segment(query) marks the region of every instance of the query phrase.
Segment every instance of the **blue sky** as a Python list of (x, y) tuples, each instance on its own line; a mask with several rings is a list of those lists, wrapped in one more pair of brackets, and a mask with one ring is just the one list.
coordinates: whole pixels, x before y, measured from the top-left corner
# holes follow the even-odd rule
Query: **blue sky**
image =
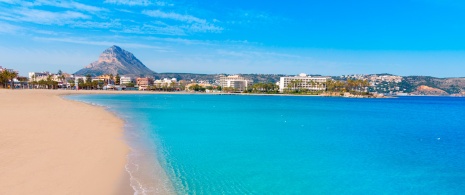
[(326, 75), (389, 73), (401, 75), (428, 75), (440, 77), (465, 77), (465, 2), (457, 0), (429, 0), (377, 1), (365, 0), (353, 1), (331, 0), (317, 1), (305, 0), (275, 1), (241, 0), (230, 1), (196, 0), (177, 1), (173, 0), (128, 0), (62, 1), (54, 0), (44, 1), (0, 0), (0, 66), (9, 67), (19, 70), (22, 76), (31, 71), (48, 71), (55, 72), (59, 69), (72, 73), (96, 60), (101, 52), (112, 45), (118, 45), (133, 53), (147, 66), (157, 72), (228, 73), (272, 73), (297, 74), (301, 72)]

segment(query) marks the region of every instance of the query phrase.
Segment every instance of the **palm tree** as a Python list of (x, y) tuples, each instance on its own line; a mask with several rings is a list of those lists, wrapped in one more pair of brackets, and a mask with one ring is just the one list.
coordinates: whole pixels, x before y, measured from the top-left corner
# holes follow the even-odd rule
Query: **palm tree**
[(52, 86), (53, 88), (52, 79), (52, 75), (48, 75), (47, 78), (47, 87), (49, 90)]
[(302, 88), (301, 84), (303, 83), (302, 80), (294, 80), (294, 89), (298, 92), (300, 92), (301, 87)]
[(120, 85), (120, 80), (121, 78), (119, 74), (117, 74), (115, 78), (115, 85)]
[(65, 84), (66, 79), (65, 75), (61, 74), (60, 75), (59, 77), (58, 77), (62, 83), (62, 88)]
[(17, 72), (5, 70), (1, 74), (2, 76), (1, 77), (4, 82), (5, 86), (6, 89), (8, 81), (10, 81), (10, 86), (13, 91), (14, 87), (14, 80), (18, 75), (18, 73)]
[(69, 79), (68, 78), (67, 83), (69, 83), (71, 88), (73, 88), (75, 85), (75, 80), (73, 79)]
[(0, 84), (3, 85), (4, 88), (6, 88), (6, 84), (5, 86), (6, 81), (5, 83), (6, 80), (5, 75), (3, 70), (1, 73), (0, 71)]
[(85, 84), (88, 91), (89, 87), (90, 86), (92, 85), (92, 78), (90, 74), (87, 74), (86, 77)]
[(31, 78), (32, 78), (31, 85), (32, 83), (32, 87), (34, 90), (34, 85), (37, 84), (36, 77), (36, 76), (34, 73)]
[(113, 79), (114, 79), (114, 75), (112, 74), (110, 74), (109, 77), (109, 84), (114, 84)]

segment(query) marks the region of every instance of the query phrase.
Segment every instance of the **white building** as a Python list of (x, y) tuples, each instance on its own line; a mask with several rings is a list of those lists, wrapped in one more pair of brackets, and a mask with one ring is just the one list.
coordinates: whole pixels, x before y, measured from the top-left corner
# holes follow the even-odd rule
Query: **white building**
[(46, 80), (49, 75), (52, 75), (48, 72), (29, 72), (29, 80), (31, 81), (35, 81)]
[(326, 84), (327, 78), (325, 77), (316, 77), (308, 76), (304, 73), (302, 73), (297, 76), (289, 77), (280, 77), (279, 85), (279, 89), (281, 93), (285, 91), (283, 90), (290, 89), (305, 89), (315, 91), (319, 91), (326, 90)]
[(120, 84), (122, 85), (126, 84), (133, 83), (133, 81), (131, 77), (127, 77), (123, 76), (124, 77), (120, 77)]
[(154, 85), (159, 87), (162, 86), (168, 86), (173, 83), (174, 84), (178, 83), (177, 82), (177, 79), (176, 78), (168, 79), (169, 78), (164, 78), (160, 80), (155, 80), (154, 83)]
[(247, 89), (247, 87), (251, 86), (253, 82), (252, 80), (245, 79), (245, 78), (238, 75), (233, 75), (231, 76), (221, 76), (220, 79), (220, 85), (222, 88), (229, 87), (233, 88), (237, 90), (242, 91)]
[(75, 81), (75, 85), (76, 89), (80, 89), (84, 86), (79, 86), (79, 80), (82, 80), (84, 83), (86, 81), (86, 77), (81, 76), (78, 76), (74, 77)]

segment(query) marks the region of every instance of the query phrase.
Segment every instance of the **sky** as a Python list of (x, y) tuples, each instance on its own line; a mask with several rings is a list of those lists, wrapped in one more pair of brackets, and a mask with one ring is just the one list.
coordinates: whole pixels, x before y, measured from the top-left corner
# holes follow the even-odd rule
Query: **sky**
[(117, 45), (132, 53), (148, 67), (156, 72), (201, 73), (213, 74), (217, 73), (238, 74), (243, 73), (288, 74), (292, 75), (300, 73), (330, 75), (389, 73), (403, 76), (416, 75), (443, 77), (465, 77), (465, 2), (458, 0), (350, 0), (299, 0), (277, 1), (242, 0), (227, 1), (207, 0), (96, 0), (89, 1), (61, 0), (0, 0), (0, 66), (16, 69), (23, 75), (33, 71), (67, 72), (72, 74), (97, 59), (101, 52), (113, 45)]

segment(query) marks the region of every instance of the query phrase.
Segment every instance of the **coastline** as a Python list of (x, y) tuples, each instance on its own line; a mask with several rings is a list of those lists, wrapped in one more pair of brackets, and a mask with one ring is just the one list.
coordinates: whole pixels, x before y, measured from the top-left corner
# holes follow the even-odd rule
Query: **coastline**
[(123, 137), (124, 122), (112, 113), (105, 110), (104, 108), (66, 99), (60, 96), (75, 94), (109, 94), (108, 92), (51, 90), (0, 90), (0, 100), (2, 124), (0, 140), (0, 194), (134, 194), (129, 184), (129, 176), (125, 169), (128, 154), (130, 149)]

